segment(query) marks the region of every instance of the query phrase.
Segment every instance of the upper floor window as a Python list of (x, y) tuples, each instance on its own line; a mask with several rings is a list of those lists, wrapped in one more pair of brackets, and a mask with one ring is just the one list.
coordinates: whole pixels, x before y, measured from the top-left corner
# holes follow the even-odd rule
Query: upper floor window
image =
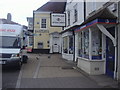
[(41, 28), (47, 28), (46, 21), (46, 19), (41, 19)]
[(68, 26), (70, 26), (70, 11), (68, 11)]
[(74, 22), (73, 23), (77, 22), (78, 16), (77, 5), (77, 3), (74, 7)]

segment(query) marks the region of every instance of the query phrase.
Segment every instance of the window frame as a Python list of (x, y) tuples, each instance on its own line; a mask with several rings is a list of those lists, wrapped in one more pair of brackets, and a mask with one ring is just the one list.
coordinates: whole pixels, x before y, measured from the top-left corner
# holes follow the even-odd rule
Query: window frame
[[(45, 18), (41, 18), (40, 23), (40, 29), (47, 29), (47, 19)], [(44, 23), (43, 20), (46, 20)], [(42, 26), (45, 25), (45, 27)]]
[(67, 26), (70, 26), (70, 10), (68, 10), (67, 14), (68, 12), (68, 17), (67, 22), (68, 20)]
[(78, 20), (78, 14), (77, 5), (78, 4), (74, 5), (74, 19), (73, 23), (76, 23)]

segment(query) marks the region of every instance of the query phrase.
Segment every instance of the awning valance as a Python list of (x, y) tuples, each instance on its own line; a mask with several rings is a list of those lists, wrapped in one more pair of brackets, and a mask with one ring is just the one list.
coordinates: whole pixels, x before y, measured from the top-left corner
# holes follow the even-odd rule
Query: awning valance
[(115, 19), (96, 19), (84, 25), (79, 27), (74, 30), (76, 32), (81, 31), (87, 28), (96, 24), (117, 24), (117, 20)]

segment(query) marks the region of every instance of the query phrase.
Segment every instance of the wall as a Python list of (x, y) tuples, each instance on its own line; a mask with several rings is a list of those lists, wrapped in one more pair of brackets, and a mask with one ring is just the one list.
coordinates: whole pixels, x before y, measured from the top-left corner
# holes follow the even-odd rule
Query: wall
[(105, 63), (104, 60), (95, 60), (97, 61), (93, 60), (88, 60), (84, 58), (78, 58), (78, 62), (77, 66), (81, 69), (87, 73), (91, 75), (96, 75), (105, 74), (104, 69), (105, 68), (104, 63)]
[[(49, 34), (53, 32), (57, 32), (55, 31), (60, 32), (61, 32), (62, 28), (60, 27), (51, 27), (50, 24), (50, 12), (33, 12), (35, 13), (34, 18), (35, 16), (34, 21), (34, 35), (35, 33), (34, 40), (34, 49), (38, 49), (37, 45), (39, 41), (40, 42), (43, 42), (43, 46), (44, 44), (43, 49), (50, 49), (49, 44), (46, 42), (50, 41), (50, 37)], [(46, 18), (47, 20), (47, 28), (45, 29), (41, 29), (40, 27), (41, 23), (40, 22), (41, 18)], [(35, 32), (36, 30), (40, 32)]]
[[(68, 1), (68, 2), (66, 6), (66, 12), (65, 10), (66, 14), (67, 19), (66, 17), (67, 25), (67, 27), (64, 29), (66, 29), (75, 25), (80, 25), (84, 20), (84, 2), (83, 1), (85, 0), (81, 0), (78, 2), (79, 1), (75, 2), (74, 1), (74, 0), (70, 2), (69, 0)], [(77, 21), (78, 22), (74, 23), (74, 8), (76, 5), (78, 13)], [(69, 10), (70, 12), (70, 26), (68, 26), (68, 20), (67, 21), (68, 15), (67, 16), (68, 12)]]
[[(118, 26), (118, 75), (119, 87), (120, 89), (120, 24)], [(119, 0), (118, 7), (118, 13), (119, 19), (118, 17), (120, 23), (120, 1)]]

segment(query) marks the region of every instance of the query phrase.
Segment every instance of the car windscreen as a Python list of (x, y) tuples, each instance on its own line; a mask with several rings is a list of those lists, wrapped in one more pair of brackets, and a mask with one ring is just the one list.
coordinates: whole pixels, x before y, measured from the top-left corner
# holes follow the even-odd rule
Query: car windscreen
[(18, 37), (14, 37), (4, 36), (0, 36), (0, 47), (3, 48), (20, 48), (20, 39)]

